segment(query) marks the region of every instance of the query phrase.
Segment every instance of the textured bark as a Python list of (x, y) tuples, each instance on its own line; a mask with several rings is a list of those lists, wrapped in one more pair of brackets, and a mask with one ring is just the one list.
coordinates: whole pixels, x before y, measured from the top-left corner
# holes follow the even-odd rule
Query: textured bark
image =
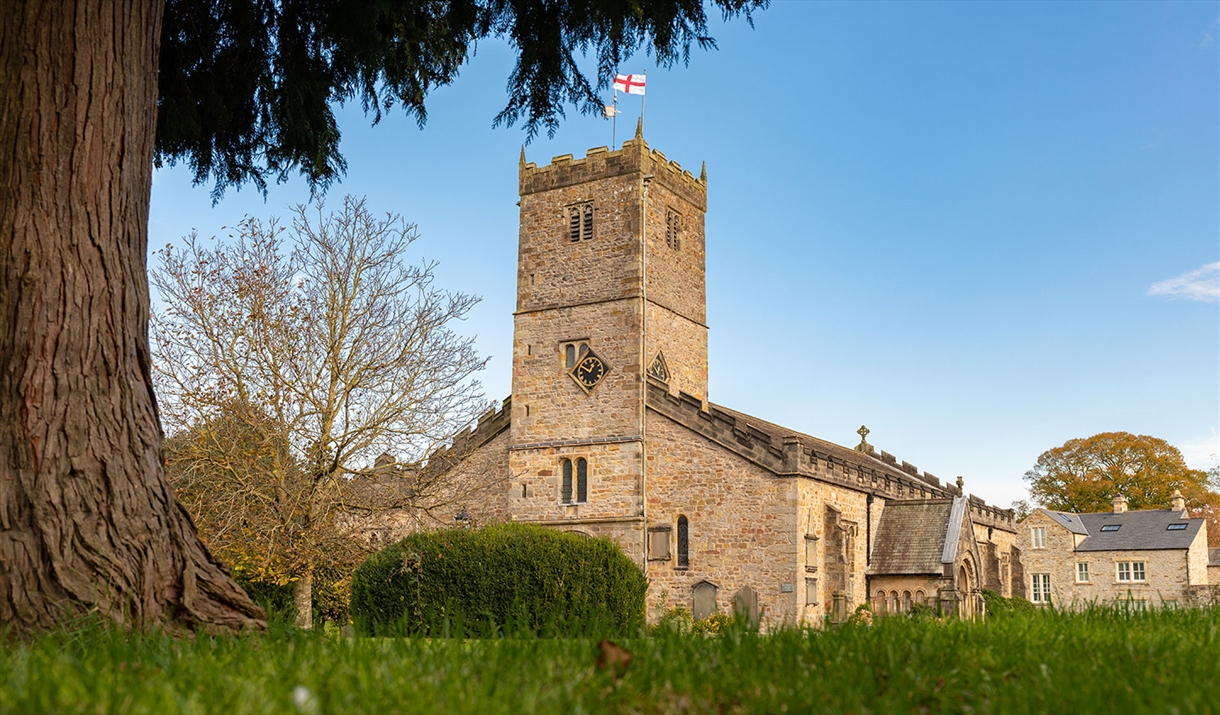
[(303, 629), (312, 629), (312, 574), (307, 573), (299, 577), (293, 584), (294, 616), (294, 626)]
[(162, 7), (159, 0), (8, 0), (0, 4), (0, 284), (0, 619), (23, 628), (44, 628), (89, 611), (135, 627), (156, 623), (232, 627), (263, 626), (264, 615), (206, 550), (165, 479), (161, 462), (161, 432), (150, 378), (146, 249), (157, 90), (157, 54)]

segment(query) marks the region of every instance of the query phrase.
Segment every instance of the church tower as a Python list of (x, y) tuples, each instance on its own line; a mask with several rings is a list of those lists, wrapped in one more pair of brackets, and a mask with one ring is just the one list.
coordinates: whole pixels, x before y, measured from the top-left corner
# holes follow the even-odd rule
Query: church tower
[(707, 344), (704, 232), (706, 176), (696, 177), (645, 144), (639, 132), (617, 151), (590, 149), (582, 160), (560, 155), (541, 168), (521, 157), (519, 172), (520, 219), (517, 305), (514, 320), (509, 508), (514, 519), (568, 526), (591, 535), (615, 537), (631, 555), (642, 560), (644, 544), (644, 377), (706, 400), (707, 392)]

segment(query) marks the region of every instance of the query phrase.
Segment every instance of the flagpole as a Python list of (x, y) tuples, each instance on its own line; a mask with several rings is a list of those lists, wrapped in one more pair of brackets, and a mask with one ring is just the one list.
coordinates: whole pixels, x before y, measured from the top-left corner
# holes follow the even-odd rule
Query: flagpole
[(614, 151), (616, 147), (616, 133), (617, 111), (617, 88), (615, 87), (613, 91), (613, 101), (612, 124), (612, 136), (611, 151)]
[[(641, 94), (641, 115), (640, 119), (641, 127), (641, 132), (643, 131), (643, 127), (645, 110), (646, 94)], [(643, 73), (646, 82), (646, 72)]]

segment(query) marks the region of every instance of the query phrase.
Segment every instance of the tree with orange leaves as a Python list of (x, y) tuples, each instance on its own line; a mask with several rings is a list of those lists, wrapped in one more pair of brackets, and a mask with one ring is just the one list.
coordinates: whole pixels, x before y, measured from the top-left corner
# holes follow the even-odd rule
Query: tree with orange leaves
[(1209, 520), (1209, 540), (1214, 547), (1220, 543), (1220, 469), (1206, 472), (1189, 468), (1178, 449), (1160, 438), (1123, 432), (1108, 432), (1081, 439), (1073, 439), (1040, 455), (1035, 465), (1023, 477), (1028, 482), (1032, 499), (1037, 505), (1054, 510), (1084, 513), (1110, 510), (1115, 495), (1123, 494), (1132, 510), (1168, 508), (1174, 492), (1180, 489), (1193, 516), (1204, 516)]

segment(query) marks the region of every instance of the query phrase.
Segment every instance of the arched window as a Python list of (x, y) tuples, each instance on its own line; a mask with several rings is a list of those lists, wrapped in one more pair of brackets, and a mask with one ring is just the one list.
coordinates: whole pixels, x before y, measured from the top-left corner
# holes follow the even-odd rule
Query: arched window
[(883, 590), (879, 590), (875, 593), (874, 600), (874, 608), (878, 614), (885, 614), (887, 611), (887, 601), (886, 594)]
[(587, 461), (583, 458), (577, 459), (576, 472), (576, 503), (585, 503), (587, 500), (587, 483), (588, 479), (587, 474)]
[(561, 501), (564, 503), (571, 503), (573, 494), (573, 472), (571, 460), (565, 459), (562, 463), (562, 488)]
[(926, 605), (926, 598), (924, 592), (921, 590), (917, 590), (914, 596), (916, 604)]
[(689, 568), (689, 526), (687, 517), (679, 515), (677, 523), (677, 568)]
[(910, 612), (912, 607), (912, 597), (910, 591), (903, 591), (903, 612)]
[(890, 609), (892, 613), (900, 613), (900, 605), (899, 596), (897, 591), (891, 591), (891, 598)]
[(576, 346), (573, 344), (569, 344), (564, 347), (565, 357), (565, 368), (570, 369), (575, 366), (576, 358)]

